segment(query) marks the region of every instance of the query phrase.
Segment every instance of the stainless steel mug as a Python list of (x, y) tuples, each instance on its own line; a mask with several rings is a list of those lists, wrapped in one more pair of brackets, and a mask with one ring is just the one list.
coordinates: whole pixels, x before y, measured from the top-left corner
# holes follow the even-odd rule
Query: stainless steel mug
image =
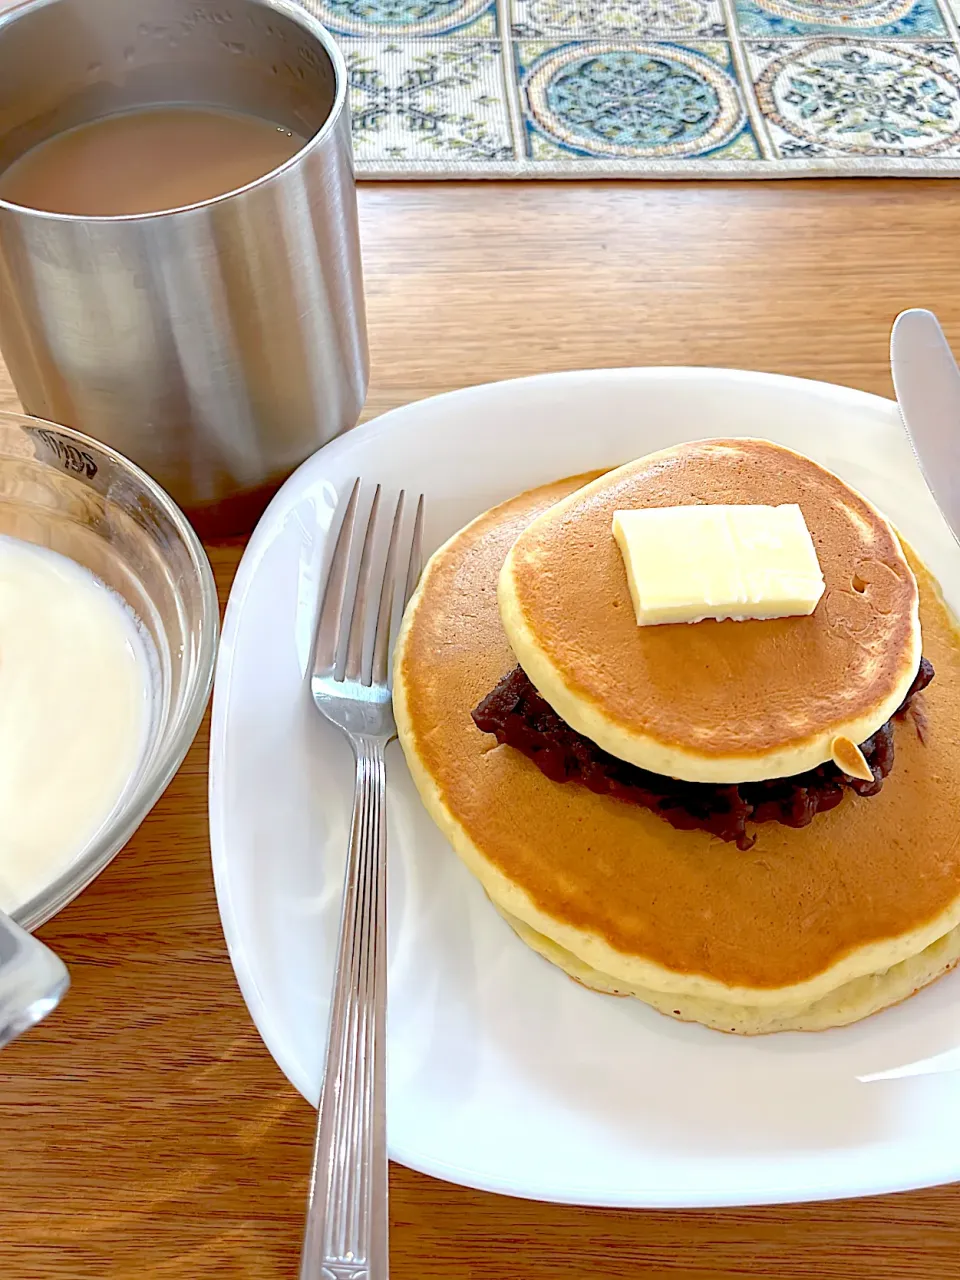
[(217, 511), (244, 511), (245, 500), (274, 486), (316, 448), (357, 422), (366, 392), (368, 365), (345, 65), (336, 45), (314, 18), (288, 0), (28, 0), (0, 13), (0, 171), (39, 141), (91, 119), (137, 107), (170, 104), (210, 105), (260, 116), (309, 139), (292, 161), (243, 189), (184, 209), (148, 215), (86, 218), (39, 212), (0, 201), (0, 347), (26, 412), (83, 430), (122, 451), (155, 477), (203, 525), (218, 527)]

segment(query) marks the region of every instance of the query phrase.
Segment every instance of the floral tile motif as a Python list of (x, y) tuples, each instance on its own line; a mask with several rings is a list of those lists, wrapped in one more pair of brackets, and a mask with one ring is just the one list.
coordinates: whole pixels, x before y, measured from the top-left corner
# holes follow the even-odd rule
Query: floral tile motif
[(946, 28), (937, 0), (736, 0), (737, 20), (741, 34), (746, 37), (795, 37), (835, 34), (852, 38), (891, 37), (944, 37)]
[(309, 8), (334, 35), (341, 36), (392, 38), (422, 38), (439, 35), (474, 36), (484, 35), (496, 36), (496, 0), (313, 0)]
[(297, 0), (334, 32), (347, 61), (358, 176), (460, 177), (743, 176), (789, 177), (810, 174), (934, 174), (960, 178), (960, 0)]
[(729, 46), (720, 42), (683, 46), (670, 43), (579, 41), (559, 45), (524, 41), (514, 47), (527, 132), (527, 155), (532, 155), (538, 135), (568, 154), (609, 159), (676, 159), (706, 156), (728, 146), (748, 128), (743, 100), (731, 66)]
[(355, 157), (359, 165), (403, 161), (434, 166), (439, 162), (453, 169), (465, 164), (485, 165), (510, 162), (515, 158), (500, 44), (494, 41), (441, 39), (386, 42), (379, 46), (346, 39), (340, 41), (348, 71)]
[(819, 39), (803, 42), (747, 43), (747, 49), (754, 76), (757, 101), (767, 122), (776, 151), (781, 158), (837, 157), (931, 157), (960, 156), (960, 60), (955, 49), (947, 43), (891, 42), (861, 44), (849, 40)]
[(722, 0), (511, 0), (513, 35), (523, 39), (587, 37), (668, 38), (726, 37), (728, 33)]

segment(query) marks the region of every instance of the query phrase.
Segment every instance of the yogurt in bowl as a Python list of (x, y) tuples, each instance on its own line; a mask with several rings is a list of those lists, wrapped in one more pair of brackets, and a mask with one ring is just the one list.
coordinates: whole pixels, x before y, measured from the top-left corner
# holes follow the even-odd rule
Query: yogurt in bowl
[(0, 909), (13, 913), (65, 871), (99, 833), (117, 805), (143, 754), (149, 721), (152, 677), (146, 641), (131, 611), (90, 572), (66, 556), (11, 537), (0, 537), (0, 814)]
[(0, 906), (25, 927), (34, 928), (73, 898), (115, 856), (162, 793), (192, 742), (209, 697), (219, 620), (216, 591), (209, 563), (189, 523), (163, 489), (122, 456), (78, 433), (34, 419), (0, 413), (0, 815)]

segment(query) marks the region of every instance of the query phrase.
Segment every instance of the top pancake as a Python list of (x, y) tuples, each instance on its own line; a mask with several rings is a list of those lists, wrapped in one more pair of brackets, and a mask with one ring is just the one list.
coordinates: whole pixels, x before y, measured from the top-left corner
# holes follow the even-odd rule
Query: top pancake
[[(813, 461), (766, 441), (732, 439), (687, 443), (631, 463), (595, 480), (547, 510), (520, 535), (505, 561), (497, 589), (501, 618), (515, 657), (543, 696), (569, 725), (615, 756), (656, 773), (692, 781), (731, 783), (790, 776), (827, 761), (837, 736), (862, 743), (894, 713), (908, 691), (922, 656), (916, 581), (894, 531), (866, 500)], [(648, 627), (637, 626), (622, 557), (612, 532), (613, 513), (620, 509), (734, 502), (770, 505), (799, 502), (815, 545), (827, 588), (812, 616), (760, 621), (716, 621)]]

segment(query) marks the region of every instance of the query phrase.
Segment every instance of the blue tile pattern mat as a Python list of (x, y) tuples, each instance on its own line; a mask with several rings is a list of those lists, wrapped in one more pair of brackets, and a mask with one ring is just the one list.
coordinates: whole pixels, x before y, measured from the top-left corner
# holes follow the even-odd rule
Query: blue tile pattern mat
[(814, 175), (960, 175), (960, 0), (301, 0), (337, 36), (349, 73), (355, 157), (359, 176), (371, 178), (570, 177), (794, 177)]

